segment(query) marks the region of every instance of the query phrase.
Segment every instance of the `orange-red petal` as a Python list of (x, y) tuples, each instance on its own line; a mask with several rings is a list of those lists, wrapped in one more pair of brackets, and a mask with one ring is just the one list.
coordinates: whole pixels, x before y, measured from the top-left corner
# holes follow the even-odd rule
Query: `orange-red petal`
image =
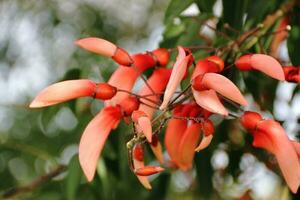
[(185, 170), (192, 168), (193, 159), (195, 154), (195, 149), (198, 143), (200, 138), (201, 124), (197, 123), (193, 123), (195, 124), (192, 124), (188, 127), (187, 128), (180, 142), (178, 152), (178, 163), (177, 163), (180, 169)]
[(272, 57), (268, 55), (262, 54), (253, 54), (250, 59), (250, 63), (253, 69), (259, 70), (260, 71), (275, 79), (277, 79), (281, 81), (285, 80), (284, 73), (281, 65), (277, 60)]
[(174, 119), (170, 119), (168, 123), (165, 135), (165, 143), (166, 149), (172, 161), (176, 164), (178, 163), (178, 150), (180, 143), (181, 140), (187, 127), (187, 122), (186, 120)]
[(168, 105), (169, 102), (176, 90), (184, 76), (187, 70), (187, 66), (191, 55), (186, 56), (186, 55), (185, 51), (183, 47), (179, 46), (178, 49), (179, 52), (172, 70), (171, 76), (167, 85), (164, 95), (163, 101), (160, 107), (161, 110), (165, 109)]
[(106, 140), (111, 130), (115, 128), (119, 122), (121, 117), (121, 110), (117, 107), (106, 107), (98, 114), (94, 118), (88, 125), (84, 131), (80, 141), (79, 148), (79, 161), (85, 175), (88, 181), (92, 181), (95, 173), (98, 159), (104, 146)]
[(59, 82), (49, 86), (40, 92), (31, 103), (30, 106), (31, 108), (35, 108), (48, 106), (53, 105), (67, 101), (73, 99), (81, 97), (89, 96), (93, 96), (94, 92), (95, 92), (96, 84), (89, 80), (84, 79), (80, 80), (71, 80)]
[(90, 37), (91, 38), (86, 38), (78, 40), (74, 43), (76, 44), (82, 48), (92, 52), (98, 54), (108, 57), (112, 57), (115, 53), (117, 49), (117, 46), (114, 44), (106, 40), (100, 38)]
[(219, 74), (213, 73), (207, 73), (203, 76), (202, 83), (204, 86), (204, 87), (215, 90), (217, 92), (223, 96), (239, 104), (244, 106), (247, 105), (247, 101), (246, 100), (234, 83), (233, 83), (227, 78)]
[(254, 138), (253, 145), (257, 147), (263, 148), (269, 151), (274, 154), (277, 160), (283, 176), (292, 192), (296, 193), (299, 187), (300, 183), (300, 165), (298, 155), (294, 146), (287, 136), (284, 130), (279, 123), (272, 120), (265, 120), (257, 124), (257, 131), (253, 134)]
[(210, 90), (198, 91), (197, 91), (193, 89), (193, 95), (195, 99), (197, 104), (203, 108), (213, 113), (214, 113), (226, 116), (228, 115), (228, 111), (226, 109), (220, 101), (215, 91), (211, 89)]
[[(151, 105), (156, 105), (153, 103), (158, 103), (160, 95), (164, 90), (165, 89), (171, 74), (171, 69), (160, 68), (156, 68), (153, 73), (147, 81), (148, 85), (144, 84), (139, 92), (139, 96), (143, 96), (147, 95), (147, 99), (141, 98), (140, 101)], [(149, 117), (150, 118), (152, 118), (152, 116), (155, 111), (155, 109), (146, 105), (142, 104), (140, 104), (139, 110), (140, 110), (146, 113)], [(153, 92), (157, 94), (159, 95), (153, 95)], [(148, 87), (149, 85), (151, 89)]]

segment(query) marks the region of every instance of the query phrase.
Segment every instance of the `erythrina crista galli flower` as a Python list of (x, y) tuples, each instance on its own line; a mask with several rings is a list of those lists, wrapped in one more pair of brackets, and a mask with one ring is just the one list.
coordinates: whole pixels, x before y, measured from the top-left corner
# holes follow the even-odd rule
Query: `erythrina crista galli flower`
[[(174, 49), (159, 48), (153, 51), (131, 55), (125, 50), (106, 40), (98, 38), (87, 38), (76, 41), (77, 45), (91, 52), (111, 58), (119, 65), (110, 78), (107, 83), (96, 83), (90, 80), (83, 79), (79, 80), (69, 80), (53, 84), (40, 92), (29, 106), (32, 108), (45, 107), (81, 97), (88, 97), (104, 101), (104, 108), (90, 121), (83, 133), (79, 145), (79, 161), (87, 180), (92, 181), (95, 174), (98, 159), (109, 135), (119, 124), (122, 119), (127, 125), (133, 127), (132, 139), (127, 144), (129, 167), (146, 189), (152, 189), (147, 176), (163, 172), (165, 168), (179, 169), (185, 171), (193, 168), (193, 160), (196, 153), (208, 147), (214, 137), (215, 126), (211, 116), (220, 115), (226, 119), (229, 116), (239, 118), (242, 125), (254, 138), (253, 146), (262, 148), (275, 155), (284, 178), (292, 191), (296, 192), (300, 184), (299, 143), (290, 141), (281, 125), (276, 121), (262, 119), (260, 114), (248, 111), (237, 114), (225, 106), (224, 101), (238, 108), (247, 105), (247, 101), (237, 86), (223, 73), (226, 68), (221, 56), (213, 55), (196, 60), (190, 48), (182, 46), (177, 46), (178, 54), (174, 61), (170, 62), (170, 53), (174, 53)], [(260, 71), (268, 76), (281, 81), (285, 80), (299, 83), (299, 69), (295, 67), (288, 67), (282, 68), (281, 64), (274, 58), (267, 54), (245, 54), (236, 59), (233, 65), (240, 71)], [(161, 166), (150, 166), (145, 164), (144, 159), (145, 154), (144, 145), (149, 145), (151, 149)], [(144, 82), (137, 93), (133, 93), (132, 90), (140, 76)], [(149, 69), (153, 73), (147, 78), (142, 74)], [(164, 134), (164, 146), (159, 139), (158, 134)], [(187, 86), (181, 90), (182, 81), (187, 81)], [(164, 157), (164, 149), (170, 154), (168, 158)], [(162, 133), (165, 126), (165, 133)]]

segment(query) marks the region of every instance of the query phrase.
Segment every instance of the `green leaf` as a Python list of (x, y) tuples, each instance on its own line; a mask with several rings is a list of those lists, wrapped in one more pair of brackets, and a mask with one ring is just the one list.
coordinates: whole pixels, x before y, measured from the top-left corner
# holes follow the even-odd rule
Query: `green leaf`
[(289, 56), (291, 61), (294, 66), (299, 66), (300, 64), (300, 58), (299, 54), (300, 46), (300, 10), (299, 8), (295, 8), (293, 17), (291, 21), (291, 30), (289, 33), (287, 43)]
[(223, 24), (227, 23), (232, 27), (236, 29), (241, 30), (243, 26), (243, 21), (245, 14), (246, 9), (248, 4), (248, 0), (229, 0), (225, 1), (222, 1), (223, 5), (223, 13), (222, 20)]
[(80, 77), (81, 72), (80, 69), (76, 68), (71, 68), (73, 69), (68, 70), (65, 74), (61, 81), (66, 80), (70, 80), (79, 79)]
[(178, 17), (182, 11), (183, 11), (189, 6), (193, 3), (193, 0), (184, 0), (186, 1), (178, 0), (172, 0), (168, 6), (168, 7), (165, 14), (165, 18), (164, 21), (166, 25), (168, 23), (176, 17)]
[(76, 154), (71, 160), (68, 166), (68, 174), (66, 180), (66, 189), (65, 193), (67, 200), (74, 200), (76, 196), (77, 190), (79, 186), (82, 175), (81, 169), (79, 163), (78, 157)]
[(175, 23), (171, 23), (167, 25), (164, 33), (164, 38), (168, 39), (171, 38), (177, 37), (181, 34), (182, 34), (185, 29), (186, 31), (186, 28), (184, 24), (185, 23), (173, 24)]
[(214, 4), (215, 4), (216, 0), (196, 0), (196, 3), (201, 12), (204, 13), (202, 12), (212, 13)]

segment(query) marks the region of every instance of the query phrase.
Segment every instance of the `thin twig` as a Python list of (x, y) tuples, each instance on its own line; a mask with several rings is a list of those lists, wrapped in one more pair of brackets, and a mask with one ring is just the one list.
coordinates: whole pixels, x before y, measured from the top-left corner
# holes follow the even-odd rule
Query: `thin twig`
[(18, 187), (14, 187), (4, 192), (1, 196), (4, 199), (11, 198), (22, 193), (25, 193), (30, 192), (47, 182), (51, 180), (53, 178), (62, 173), (67, 169), (66, 166), (62, 165), (59, 165), (58, 167), (46, 174), (37, 178), (27, 185)]

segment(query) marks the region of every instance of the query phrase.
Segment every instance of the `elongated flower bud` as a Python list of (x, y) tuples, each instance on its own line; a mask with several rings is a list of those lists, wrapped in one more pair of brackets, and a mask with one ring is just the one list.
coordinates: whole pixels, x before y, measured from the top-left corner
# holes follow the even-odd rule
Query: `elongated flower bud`
[(157, 166), (145, 166), (145, 167), (133, 170), (135, 171), (133, 172), (137, 175), (142, 176), (147, 176), (159, 173), (164, 171), (165, 169), (161, 167)]

